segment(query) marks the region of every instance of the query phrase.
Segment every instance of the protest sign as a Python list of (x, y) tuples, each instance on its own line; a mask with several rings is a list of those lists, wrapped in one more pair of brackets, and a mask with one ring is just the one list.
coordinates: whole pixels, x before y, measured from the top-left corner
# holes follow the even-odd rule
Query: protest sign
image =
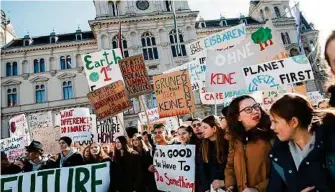
[(264, 90), (273, 88), (277, 88), (278, 86), (292, 84), (305, 81), (312, 80), (314, 79), (313, 72), (310, 65), (309, 61), (305, 55), (298, 55), (300, 56), (291, 57), (286, 59), (270, 61), (270, 62), (263, 63), (246, 67), (243, 67), (243, 74), (245, 78), (246, 84), (249, 90), (255, 91), (260, 90)]
[(43, 144), (44, 153), (47, 154), (55, 154), (59, 151), (59, 147), (57, 139), (59, 139), (60, 135), (59, 128), (53, 126), (52, 118), (52, 114), (50, 110), (49, 112), (42, 112), (38, 113), (30, 114), (27, 116), (29, 124), (30, 133), (32, 139), (39, 141)]
[(91, 139), (92, 137), (91, 132), (90, 113), (88, 108), (72, 108), (74, 109), (69, 109), (60, 111), (61, 124), (60, 129), (60, 136), (66, 136), (72, 138), (73, 141), (86, 141)]
[(317, 91), (313, 92), (307, 92), (307, 96), (309, 100), (313, 105), (317, 105), (318, 103), (324, 99), (322, 95)]
[[(157, 106), (156, 108), (151, 109), (147, 110), (148, 120), (149, 118), (149, 123), (151, 123), (155, 121), (159, 120), (159, 114)], [(140, 122), (143, 124), (147, 124), (148, 122), (147, 123), (147, 118), (145, 112), (142, 112), (138, 114), (139, 116)]]
[[(110, 117), (108, 119), (101, 121), (97, 121), (97, 124), (95, 141), (101, 143), (110, 143), (114, 142), (117, 137), (125, 135), (123, 127), (122, 127), (124, 119), (123, 118), (123, 113), (121, 113), (116, 116)], [(122, 122), (122, 126), (121, 124)]]
[(128, 94), (125, 89), (124, 85), (122, 81), (118, 81), (113, 83), (89, 93), (88, 94), (87, 96), (90, 102), (96, 113), (98, 121), (99, 120), (103, 120), (109, 117), (115, 116), (116, 115), (132, 107), (132, 103), (129, 99)]
[(110, 162), (104, 162), (106, 163), (84, 165), (72, 167), (67, 167), (55, 169), (50, 169), (30, 172), (17, 174), (15, 175), (1, 176), (1, 191), (6, 192), (14, 191), (13, 192), (46, 192), (84, 191), (97, 192), (108, 191), (110, 183)]
[(150, 93), (152, 92), (152, 88), (150, 82), (147, 71), (142, 54), (138, 55), (136, 55), (131, 57), (125, 58), (120, 61), (120, 68), (124, 79), (125, 85), (126, 88), (129, 94), (129, 97), (133, 97), (145, 94)]
[(146, 131), (150, 131), (154, 127), (157, 125), (162, 124), (164, 125), (166, 130), (169, 132), (172, 130), (176, 129), (179, 126), (178, 117), (168, 117), (166, 118), (162, 118), (155, 121), (151, 122), (150, 126), (152, 126), (153, 127), (149, 129), (149, 125), (147, 124), (140, 124), (141, 128), (141, 130)]
[(10, 137), (18, 137), (23, 136), (25, 145), (29, 145), (30, 143), (30, 134), (27, 121), (25, 114), (21, 114), (13, 117), (9, 120), (10, 133)]
[(263, 97), (262, 104), (263, 109), (270, 109), (271, 105), (278, 99), (286, 93), (290, 92), (288, 88), (279, 87), (281, 88), (276, 88), (272, 89), (264, 90), (262, 92)]
[(90, 91), (95, 90), (102, 87), (119, 80), (124, 81), (118, 64), (122, 57), (121, 52), (119, 48), (111, 50), (104, 50), (97, 52), (81, 55), (82, 60), (84, 67)]
[(158, 109), (160, 118), (175, 116), (186, 114), (193, 113), (195, 109), (194, 100), (193, 94), (190, 82), (189, 74), (188, 70), (183, 70), (181, 71), (173, 72), (166, 74), (158, 75), (153, 77), (155, 93), (157, 98), (158, 105)]
[(75, 142), (72, 143), (76, 146), (86, 146), (91, 144), (96, 141), (97, 135), (97, 125), (96, 116), (95, 114), (91, 114), (90, 117), (90, 130), (91, 136), (88, 140), (84, 140)]
[(200, 64), (197, 62), (199, 61), (194, 60), (179, 66), (175, 68), (173, 68), (162, 73), (164, 74), (173, 72), (178, 71), (185, 70), (185, 69), (189, 70), (190, 75), (190, 79), (192, 88), (192, 91), (198, 90), (200, 87), (201, 80), (201, 76), (202, 70), (201, 72)]
[(246, 27), (244, 23), (239, 25), (238, 25), (224, 30), (220, 32), (213, 34), (210, 35), (204, 38), (199, 39), (193, 42), (186, 45), (186, 47), (187, 55), (192, 58), (196, 56), (198, 53), (198, 55), (205, 51), (209, 48), (216, 49), (223, 49), (228, 47), (232, 45), (239, 44), (241, 41), (245, 39), (246, 35)]
[[(214, 92), (231, 91), (245, 89), (247, 88), (244, 81), (242, 68), (251, 65), (256, 65), (256, 64), (268, 61), (277, 60), (288, 57), (285, 48), (280, 40), (276, 31), (271, 21), (268, 21), (265, 26), (258, 29), (249, 36), (243, 41), (241, 43), (226, 51), (207, 50), (207, 55), (206, 62), (211, 64), (206, 66), (206, 90)], [(251, 92), (257, 90), (248, 90)]]
[(181, 192), (190, 192), (195, 190), (195, 145), (170, 145), (166, 146), (158, 145), (155, 152), (154, 157), (154, 164), (156, 169), (155, 176), (156, 183), (158, 190), (166, 191)]
[(22, 157), (26, 153), (25, 146), (24, 136), (19, 136), (21, 137), (12, 137), (0, 140), (0, 145), (1, 151), (3, 151), (6, 153), (8, 160), (12, 162), (13, 161)]

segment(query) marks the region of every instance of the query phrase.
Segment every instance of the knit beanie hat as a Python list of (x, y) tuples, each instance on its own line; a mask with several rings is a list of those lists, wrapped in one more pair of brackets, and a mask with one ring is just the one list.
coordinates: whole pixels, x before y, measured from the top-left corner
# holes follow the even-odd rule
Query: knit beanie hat
[(72, 140), (70, 137), (64, 136), (59, 139), (61, 142), (61, 140), (65, 142), (65, 144), (66, 142), (68, 146), (71, 146)]

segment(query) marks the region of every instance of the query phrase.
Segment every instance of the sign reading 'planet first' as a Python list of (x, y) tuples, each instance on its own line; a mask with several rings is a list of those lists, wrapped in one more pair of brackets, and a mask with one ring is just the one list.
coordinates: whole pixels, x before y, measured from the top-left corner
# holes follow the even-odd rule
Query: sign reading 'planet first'
[(119, 80), (123, 80), (121, 73), (118, 62), (122, 59), (122, 55), (120, 49), (115, 49), (111, 50), (103, 50), (99, 52), (89, 53), (90, 54), (85, 54), (81, 56), (85, 71), (89, 87), (91, 91), (95, 90), (102, 87), (110, 84)]

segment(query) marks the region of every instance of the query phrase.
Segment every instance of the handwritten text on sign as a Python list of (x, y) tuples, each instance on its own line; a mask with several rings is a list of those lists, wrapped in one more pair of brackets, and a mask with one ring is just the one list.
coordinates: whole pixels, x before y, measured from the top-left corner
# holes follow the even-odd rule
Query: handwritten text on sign
[(0, 140), (0, 149), (5, 152), (9, 161), (13, 161), (20, 158), (26, 153), (25, 146), (24, 137), (22, 136), (18, 137), (12, 137)]
[(273, 61), (250, 66), (243, 68), (243, 74), (246, 80), (246, 84), (250, 90), (264, 90), (270, 88), (275, 88), (280, 85), (284, 85), (296, 83), (311, 80), (315, 79), (314, 78), (310, 63), (306, 56), (298, 55), (300, 56), (291, 57), (286, 59)]
[(85, 72), (90, 90), (94, 90), (107, 85), (111, 83), (119, 80), (123, 80), (121, 73), (118, 62), (122, 59), (122, 55), (120, 49), (115, 49), (111, 50), (103, 50), (101, 51), (83, 55), (81, 56), (84, 66)]
[(10, 137), (18, 137), (23, 136), (23, 138), (26, 146), (30, 144), (30, 135), (27, 120), (25, 114), (21, 114), (13, 117), (9, 120), (10, 133)]
[(121, 60), (119, 65), (123, 76), (124, 78), (125, 85), (130, 97), (132, 97), (152, 92), (152, 90), (149, 79), (147, 71), (142, 54), (130, 57)]
[(75, 167), (70, 167), (37, 171), (30, 172), (7, 176), (1, 176), (1, 191), (6, 192), (43, 192), (47, 191), (49, 192), (82, 191), (88, 191), (93, 192), (108, 191), (110, 183), (110, 166), (108, 162), (104, 163), (87, 165), (83, 165)]
[(158, 145), (154, 155), (154, 163), (156, 170), (155, 175), (156, 183), (158, 190), (166, 191), (183, 192), (187, 192), (194, 191), (195, 183), (195, 145), (174, 145), (164, 146)]
[(155, 92), (157, 97), (159, 114), (160, 118), (175, 116), (186, 114), (193, 113), (195, 109), (194, 102), (193, 93), (191, 89), (189, 74), (189, 70), (181, 70), (183, 71), (172, 72), (167, 74), (159, 75), (153, 77)]
[(120, 124), (120, 120), (123, 124), (123, 113), (121, 113), (116, 116), (112, 117), (102, 121), (97, 121), (97, 136), (96, 141), (100, 143), (112, 143), (118, 136), (122, 136), (124, 135), (124, 131), (121, 126)]
[[(152, 108), (154, 109), (150, 109), (146, 111), (150, 122), (149, 123), (151, 123), (158, 120), (159, 119), (159, 115), (158, 108)], [(144, 124), (148, 123), (147, 120), (147, 118), (145, 112), (142, 112), (138, 114), (139, 116), (140, 121), (143, 125)]]
[(92, 92), (88, 93), (88, 100), (89, 98), (91, 104), (95, 110), (96, 111), (97, 119), (99, 120), (103, 120), (109, 117), (115, 116), (116, 115), (132, 107), (132, 104), (129, 98), (122, 81), (118, 81), (98, 89)]
[(89, 109), (87, 108), (74, 108), (72, 109), (64, 110), (60, 111), (61, 122), (60, 131), (61, 136), (66, 136), (70, 137), (74, 141), (86, 141), (91, 139), (90, 125), (90, 116)]
[(237, 26), (232, 27), (217, 33), (213, 34), (201, 39), (195, 41), (191, 43), (186, 46), (187, 54), (192, 57), (196, 56), (195, 55), (205, 51), (209, 48), (220, 49), (221, 49), (240, 43), (246, 36), (246, 28), (244, 23)]

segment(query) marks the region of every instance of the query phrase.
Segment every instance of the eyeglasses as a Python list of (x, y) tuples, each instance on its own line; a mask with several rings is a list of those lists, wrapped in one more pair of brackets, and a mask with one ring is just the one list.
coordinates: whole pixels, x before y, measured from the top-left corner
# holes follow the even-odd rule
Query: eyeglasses
[(192, 124), (192, 127), (195, 128), (202, 126), (201, 125), (201, 123), (195, 123), (197, 124)]
[(245, 107), (245, 108), (239, 111), (240, 114), (243, 110), (244, 111), (248, 114), (251, 114), (254, 108), (256, 111), (260, 111), (261, 107), (260, 109), (260, 104), (257, 103), (252, 106)]

